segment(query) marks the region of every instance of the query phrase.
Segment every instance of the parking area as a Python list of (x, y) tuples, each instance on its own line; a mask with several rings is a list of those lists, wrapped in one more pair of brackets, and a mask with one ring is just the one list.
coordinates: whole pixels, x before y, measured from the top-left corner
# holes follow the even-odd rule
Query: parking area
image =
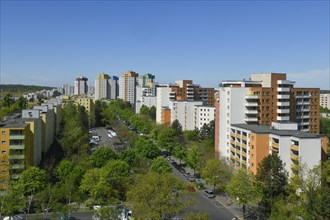
[(105, 127), (95, 127), (97, 128), (93, 128), (89, 129), (89, 133), (90, 137), (89, 141), (90, 149), (90, 153), (94, 152), (94, 151), (100, 147), (109, 147), (114, 150), (116, 151), (120, 151), (125, 149), (125, 148), (122, 144), (115, 131), (110, 129), (106, 129)]

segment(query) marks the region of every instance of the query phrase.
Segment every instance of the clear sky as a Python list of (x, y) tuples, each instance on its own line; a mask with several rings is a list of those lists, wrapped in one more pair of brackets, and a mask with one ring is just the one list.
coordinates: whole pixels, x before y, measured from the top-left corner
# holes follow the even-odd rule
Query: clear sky
[(50, 1), (1, 1), (1, 84), (27, 84), (51, 86), (61, 86), (66, 83), (73, 84), (75, 77), (86, 76), (93, 85), (97, 74), (104, 73), (118, 76), (129, 69), (141, 74), (152, 73), (160, 83), (168, 83), (180, 79), (191, 79), (205, 87), (216, 87), (223, 80), (249, 78), (251, 73), (272, 72), (286, 72), (290, 80), (296, 81), (296, 86), (317, 87), (330, 90), (329, 49), (329, 1), (153, 1)]

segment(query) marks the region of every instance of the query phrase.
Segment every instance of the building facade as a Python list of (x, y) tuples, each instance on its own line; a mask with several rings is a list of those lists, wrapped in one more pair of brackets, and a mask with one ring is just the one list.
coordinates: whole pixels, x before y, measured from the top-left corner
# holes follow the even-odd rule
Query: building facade
[(85, 95), (83, 94), (87, 95), (88, 91), (88, 87), (87, 83), (88, 79), (85, 77), (78, 77), (75, 79), (74, 86), (75, 84), (74, 89), (74, 94), (77, 95)]
[(205, 124), (209, 124), (210, 122), (215, 120), (215, 112), (216, 110), (214, 106), (196, 105), (194, 107), (194, 129), (196, 128), (200, 130)]
[(125, 101), (129, 102), (134, 106), (135, 106), (136, 94), (136, 90), (135, 88), (137, 84), (138, 73), (136, 73), (132, 71), (130, 71), (123, 73), (119, 78), (119, 98), (123, 99)]
[(326, 94), (320, 94), (320, 106), (324, 108), (330, 109), (330, 93)]
[(95, 100), (106, 99), (106, 100), (111, 98), (111, 77), (107, 74), (101, 74), (97, 76), (95, 80)]

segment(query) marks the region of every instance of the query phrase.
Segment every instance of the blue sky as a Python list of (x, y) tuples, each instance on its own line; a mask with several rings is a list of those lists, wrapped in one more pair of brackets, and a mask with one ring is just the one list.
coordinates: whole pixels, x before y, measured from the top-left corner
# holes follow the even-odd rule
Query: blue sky
[(168, 83), (180, 79), (191, 79), (205, 87), (215, 87), (223, 80), (249, 78), (251, 73), (272, 72), (286, 72), (290, 80), (296, 81), (296, 86), (318, 87), (330, 90), (329, 49), (329, 1), (178, 1), (57, 1), (1, 1), (1, 83), (6, 84), (12, 83), (57, 86), (67, 83), (72, 84), (76, 76), (86, 76), (92, 84), (96, 76), (103, 72), (112, 75), (119, 75), (126, 70), (132, 70), (141, 74), (152, 73), (160, 83)]

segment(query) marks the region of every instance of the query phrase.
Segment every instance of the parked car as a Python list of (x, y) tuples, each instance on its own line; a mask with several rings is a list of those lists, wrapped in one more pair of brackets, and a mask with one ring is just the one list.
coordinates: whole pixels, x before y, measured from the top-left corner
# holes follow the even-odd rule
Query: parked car
[(195, 178), (193, 176), (189, 175), (188, 174), (187, 179), (189, 182), (194, 182), (195, 180)]
[(213, 190), (205, 190), (204, 193), (205, 196), (209, 198), (215, 198), (215, 194), (214, 194)]

